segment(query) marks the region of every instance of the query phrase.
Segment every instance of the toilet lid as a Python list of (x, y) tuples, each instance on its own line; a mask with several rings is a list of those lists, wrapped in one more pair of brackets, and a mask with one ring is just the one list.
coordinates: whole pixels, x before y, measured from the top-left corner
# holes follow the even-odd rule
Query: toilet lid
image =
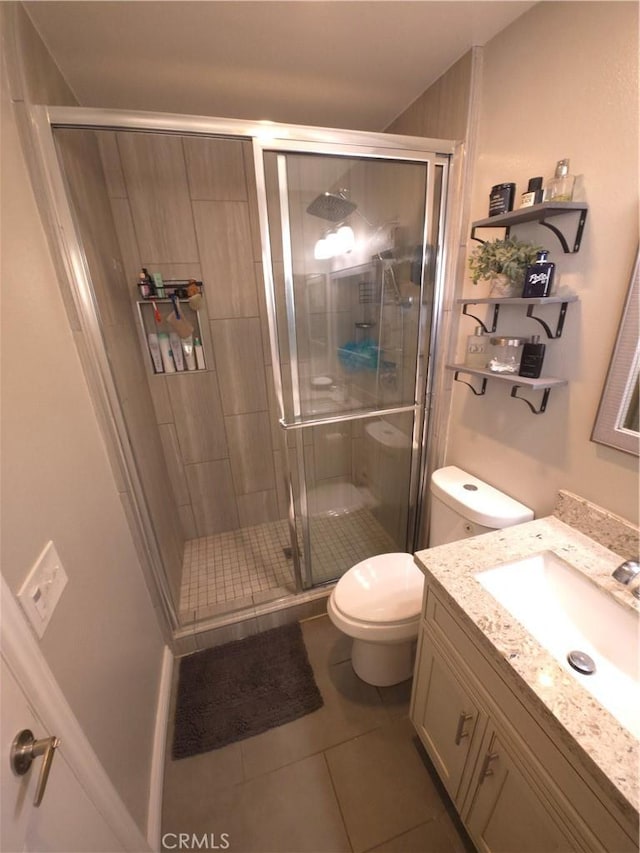
[(391, 553), (374, 556), (355, 565), (340, 579), (334, 591), (334, 601), (338, 608), (346, 615), (359, 620), (373, 622), (396, 622), (417, 617), (421, 609), (424, 580), (423, 574), (413, 561), (413, 555), (406, 553)]

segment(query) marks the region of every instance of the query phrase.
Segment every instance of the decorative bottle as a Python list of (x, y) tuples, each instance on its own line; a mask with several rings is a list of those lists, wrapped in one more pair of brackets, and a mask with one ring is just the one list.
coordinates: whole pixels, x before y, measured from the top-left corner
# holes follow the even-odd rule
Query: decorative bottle
[(522, 349), (522, 353), (519, 371), (519, 375), (530, 378), (539, 378), (541, 374), (546, 345), (540, 342), (540, 335), (532, 335), (530, 343), (525, 343)]
[(536, 262), (527, 267), (525, 275), (523, 293), (523, 298), (546, 297), (550, 295), (555, 271), (555, 264), (547, 260), (548, 251), (543, 250), (538, 253)]
[(528, 184), (527, 191), (521, 195), (521, 199), (520, 208), (524, 208), (538, 204), (543, 201), (543, 192), (542, 187), (543, 181), (543, 177), (534, 177), (529, 179)]
[(572, 201), (575, 181), (575, 176), (569, 174), (569, 159), (561, 159), (557, 164), (554, 177), (550, 179), (545, 189), (544, 201), (567, 202)]
[(466, 366), (474, 368), (482, 369), (486, 368), (489, 357), (488, 352), (488, 337), (483, 332), (482, 326), (477, 326), (473, 335), (468, 336), (465, 354), (464, 362)]

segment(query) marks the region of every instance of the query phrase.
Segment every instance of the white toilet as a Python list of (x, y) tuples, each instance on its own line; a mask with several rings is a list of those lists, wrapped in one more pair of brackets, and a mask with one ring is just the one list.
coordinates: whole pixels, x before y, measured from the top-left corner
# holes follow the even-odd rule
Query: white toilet
[[(329, 598), (327, 608), (330, 619), (339, 630), (353, 638), (352, 663), (355, 672), (364, 681), (375, 686), (390, 686), (412, 677), (416, 642), (422, 603), (423, 573), (415, 564), (410, 553), (390, 553), (375, 556), (356, 564), (341, 577)], [(435, 471), (431, 480), (430, 548), (439, 545), (528, 521), (534, 519), (532, 510), (489, 485), (453, 465)]]

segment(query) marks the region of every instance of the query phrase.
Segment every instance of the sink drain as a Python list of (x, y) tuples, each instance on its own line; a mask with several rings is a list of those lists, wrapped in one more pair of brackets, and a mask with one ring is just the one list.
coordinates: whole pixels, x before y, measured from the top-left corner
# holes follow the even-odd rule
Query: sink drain
[(573, 650), (567, 654), (567, 659), (570, 665), (577, 671), (586, 675), (593, 674), (596, 670), (596, 665), (592, 658), (584, 652), (576, 650)]

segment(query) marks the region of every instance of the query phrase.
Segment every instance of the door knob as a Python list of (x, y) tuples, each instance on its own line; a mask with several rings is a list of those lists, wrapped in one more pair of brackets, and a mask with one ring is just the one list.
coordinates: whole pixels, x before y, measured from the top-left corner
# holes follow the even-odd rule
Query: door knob
[(34, 800), (34, 806), (39, 806), (43, 798), (55, 750), (60, 745), (60, 740), (55, 736), (36, 740), (29, 729), (23, 729), (14, 739), (10, 753), (10, 759), (12, 770), (18, 775), (23, 775), (27, 773), (34, 759), (40, 756), (44, 756)]

